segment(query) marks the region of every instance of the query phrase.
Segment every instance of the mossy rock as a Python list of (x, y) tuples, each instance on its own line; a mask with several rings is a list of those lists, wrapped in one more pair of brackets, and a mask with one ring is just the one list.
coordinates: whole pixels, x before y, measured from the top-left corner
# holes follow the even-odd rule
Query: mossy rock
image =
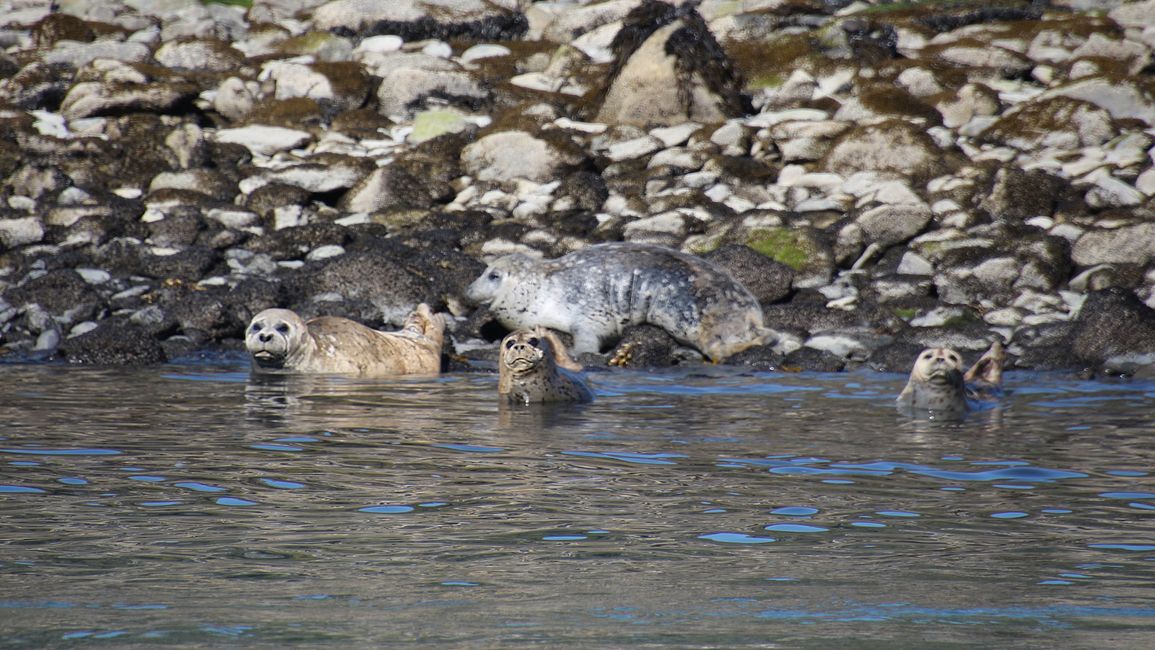
[(806, 232), (783, 227), (773, 228), (758, 229), (749, 233), (748, 237), (744, 243), (754, 250), (797, 271), (803, 270), (819, 250), (814, 241)]

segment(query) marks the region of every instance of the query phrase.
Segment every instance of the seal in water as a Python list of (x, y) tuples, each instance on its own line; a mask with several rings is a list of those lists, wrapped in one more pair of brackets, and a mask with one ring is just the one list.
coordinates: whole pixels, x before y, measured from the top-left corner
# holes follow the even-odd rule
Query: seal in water
[(932, 348), (922, 351), (916, 360), (907, 384), (896, 400), (898, 408), (904, 412), (925, 411), (947, 414), (960, 414), (980, 408), (985, 404), (996, 403), (1001, 396), (1002, 374), (1005, 358), (1005, 351), (1001, 342), (996, 340), (978, 361), (964, 375), (961, 355), (951, 348)]
[(498, 392), (511, 402), (525, 404), (547, 402), (561, 402), (582, 403), (592, 401), (594, 396), (586, 381), (578, 373), (582, 369), (566, 352), (564, 346), (554, 333), (544, 328), (516, 330), (504, 338), (500, 346), (499, 375)]
[(433, 314), (428, 305), (421, 303), (407, 318), (403, 328), (396, 332), (382, 332), (345, 318), (324, 316), (305, 321), (293, 311), (285, 309), (268, 309), (256, 314), (247, 329), (245, 343), (256, 372), (289, 371), (303, 373), (348, 374), (368, 377), (410, 374), (439, 374), (441, 366), (441, 352), (445, 327), (444, 316)]
[(572, 334), (575, 353), (600, 352), (603, 345), (619, 339), (626, 326), (649, 323), (662, 328), (681, 343), (692, 346), (716, 362), (739, 351), (771, 341), (776, 333), (764, 326), (762, 307), (748, 290), (725, 271), (696, 256), (661, 246), (631, 243), (611, 243), (592, 246), (553, 260), (536, 260), (520, 253), (497, 258), (468, 288), (466, 297), (475, 304), (485, 305), (506, 328), (521, 329), (541, 326)]

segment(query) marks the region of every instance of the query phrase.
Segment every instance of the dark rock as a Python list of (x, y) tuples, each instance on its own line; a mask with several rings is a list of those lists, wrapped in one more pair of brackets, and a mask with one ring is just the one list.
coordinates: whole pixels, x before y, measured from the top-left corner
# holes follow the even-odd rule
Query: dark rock
[(352, 232), (345, 227), (331, 223), (320, 222), (275, 230), (270, 229), (264, 236), (250, 240), (245, 247), (253, 252), (269, 254), (274, 260), (288, 260), (303, 259), (308, 252), (322, 245), (346, 245), (352, 238)]
[(803, 372), (841, 372), (846, 366), (846, 360), (830, 352), (807, 347), (803, 347), (786, 355), (780, 367)]
[(124, 318), (113, 318), (100, 321), (97, 328), (87, 333), (62, 341), (57, 353), (63, 358), (72, 363), (97, 365), (147, 365), (163, 363), (168, 359), (161, 346), (147, 329)]
[(1053, 212), (1061, 189), (1065, 184), (1061, 179), (1039, 170), (1024, 171), (1013, 167), (1006, 167), (999, 170), (989, 192), (983, 198), (980, 204), (980, 208), (990, 214), (993, 220), (999, 221), (1020, 222), (1035, 216), (1050, 216)]
[(774, 351), (774, 347), (770, 345), (763, 345), (749, 348), (728, 357), (722, 362), (726, 365), (738, 366), (761, 371), (774, 371), (781, 370), (785, 359), (784, 355)]
[(653, 325), (643, 324), (626, 328), (621, 338), (608, 353), (609, 364), (627, 368), (652, 368), (673, 366), (679, 364), (679, 352), (686, 351), (684, 347), (674, 339), (663, 329)]
[(795, 272), (788, 266), (767, 257), (744, 245), (727, 244), (701, 256), (728, 271), (755, 296), (761, 304), (766, 305), (780, 301), (790, 295)]
[(1155, 311), (1143, 303), (1133, 292), (1117, 288), (1110, 288), (1089, 293), (1073, 324), (1070, 342), (1070, 351), (1074, 359), (1091, 366), (1099, 366), (1111, 357), (1130, 353), (1145, 354), (1155, 353)]
[(7, 292), (4, 298), (8, 303), (15, 305), (38, 304), (59, 320), (68, 323), (73, 323), (91, 319), (104, 304), (102, 299), (78, 273), (69, 269), (60, 269), (28, 280)]
[(59, 41), (63, 40), (79, 42), (90, 42), (94, 40), (96, 35), (93, 29), (84, 21), (78, 17), (62, 13), (51, 13), (32, 26), (31, 34), (35, 47), (49, 49)]
[(605, 181), (600, 174), (586, 171), (576, 171), (564, 177), (554, 195), (559, 198), (566, 197), (573, 203), (570, 207), (589, 212), (599, 211), (610, 194)]
[(273, 210), (277, 208), (293, 205), (304, 205), (309, 201), (310, 192), (300, 187), (279, 183), (269, 183), (257, 189), (245, 196), (243, 205), (266, 219), (271, 219)]
[(411, 266), (407, 258), (412, 255), (411, 249), (398, 245), (391, 250), (382, 244), (371, 250), (351, 251), (342, 256), (308, 264), (297, 273), (290, 287), (295, 289), (295, 299), (306, 301), (319, 294), (336, 293), (348, 301), (359, 301), (357, 310), (349, 317), (364, 323), (399, 326), (417, 303), (426, 302), (436, 309), (445, 303), (441, 296), (436, 295), (428, 274)]

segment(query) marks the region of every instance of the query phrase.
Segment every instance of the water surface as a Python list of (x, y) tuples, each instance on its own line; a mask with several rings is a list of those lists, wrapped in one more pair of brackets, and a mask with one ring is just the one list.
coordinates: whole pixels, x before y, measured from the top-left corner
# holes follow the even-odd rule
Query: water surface
[(1155, 489), (1151, 407), (1155, 383), (1084, 382), (1048, 375), (1010, 374), (1004, 407), (957, 422), (914, 420), (896, 414), (892, 403), (905, 378), (894, 374), (748, 374), (724, 366), (651, 373), (625, 371), (593, 374), (599, 401), (587, 406), (498, 408), (495, 375), (475, 374), (382, 381), (288, 377), (253, 379), (242, 364), (218, 363), (128, 370), (53, 366), (0, 366), (0, 640), (3, 647), (309, 646), (538, 647), (851, 647), (1150, 648), (1155, 638)]

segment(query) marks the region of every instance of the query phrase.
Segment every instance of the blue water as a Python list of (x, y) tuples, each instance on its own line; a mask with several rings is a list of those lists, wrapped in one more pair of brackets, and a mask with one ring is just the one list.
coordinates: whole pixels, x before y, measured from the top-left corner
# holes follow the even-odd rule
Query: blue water
[(312, 646), (536, 647), (887, 647), (1149, 648), (1155, 641), (1155, 433), (1154, 384), (1010, 373), (1002, 407), (956, 422), (909, 419), (892, 408), (903, 377), (883, 374), (769, 374), (712, 366), (653, 373), (618, 371), (592, 374), (599, 400), (586, 406), (503, 408), (496, 398), (496, 376), (481, 373), (383, 381), (318, 378), (251, 379), (244, 366), (206, 363), (134, 370), (0, 365), (0, 647)]

